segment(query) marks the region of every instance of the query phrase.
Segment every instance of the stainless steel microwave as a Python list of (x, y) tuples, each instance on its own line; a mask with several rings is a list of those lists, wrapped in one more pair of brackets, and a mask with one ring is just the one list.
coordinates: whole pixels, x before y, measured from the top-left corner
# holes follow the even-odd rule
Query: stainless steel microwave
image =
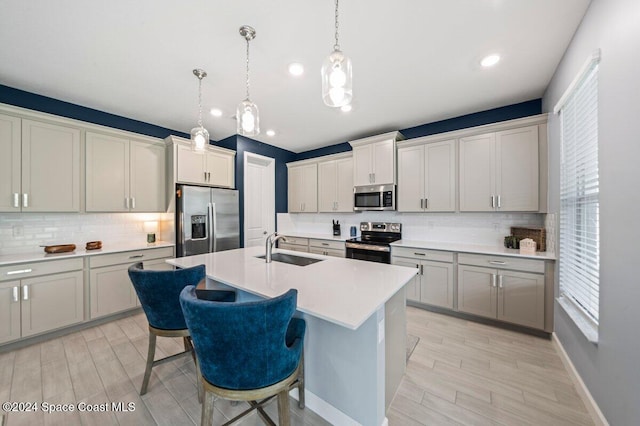
[(367, 186), (358, 186), (354, 187), (354, 211), (367, 211), (372, 210), (376, 211), (391, 210), (395, 210), (396, 206), (395, 185), (369, 185)]

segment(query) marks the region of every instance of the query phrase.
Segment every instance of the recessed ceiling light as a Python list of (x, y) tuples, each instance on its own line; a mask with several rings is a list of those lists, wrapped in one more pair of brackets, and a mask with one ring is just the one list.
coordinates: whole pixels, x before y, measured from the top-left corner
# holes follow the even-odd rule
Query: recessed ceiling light
[(485, 57), (481, 60), (481, 65), (484, 67), (490, 67), (496, 65), (500, 60), (500, 56), (497, 54), (492, 54)]
[(344, 105), (341, 107), (340, 108), (342, 112), (350, 112), (352, 109), (352, 105), (350, 104), (346, 104), (348, 105)]
[(222, 110), (216, 108), (212, 108), (210, 111), (211, 115), (215, 117), (221, 117), (223, 113)]
[(275, 135), (275, 131), (271, 129), (270, 129), (266, 131), (266, 135), (270, 137), (276, 136)]
[(300, 63), (298, 63), (294, 62), (289, 65), (288, 70), (291, 75), (295, 76), (299, 76), (303, 74), (304, 72), (304, 66)]

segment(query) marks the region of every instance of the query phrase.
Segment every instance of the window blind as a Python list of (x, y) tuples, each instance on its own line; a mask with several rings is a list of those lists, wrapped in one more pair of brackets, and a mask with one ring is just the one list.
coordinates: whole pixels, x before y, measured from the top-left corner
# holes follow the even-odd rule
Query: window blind
[(578, 79), (560, 108), (562, 146), (561, 151), (560, 225), (560, 240), (559, 273), (560, 295), (575, 303), (587, 316), (597, 324), (599, 319), (599, 183), (598, 158), (598, 60), (591, 62)]

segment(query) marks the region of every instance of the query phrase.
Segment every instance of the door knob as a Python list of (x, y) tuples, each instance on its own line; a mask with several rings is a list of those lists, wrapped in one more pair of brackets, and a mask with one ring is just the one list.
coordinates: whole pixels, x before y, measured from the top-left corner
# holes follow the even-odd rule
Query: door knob
[(263, 235), (266, 235), (267, 233), (267, 231), (263, 231)]

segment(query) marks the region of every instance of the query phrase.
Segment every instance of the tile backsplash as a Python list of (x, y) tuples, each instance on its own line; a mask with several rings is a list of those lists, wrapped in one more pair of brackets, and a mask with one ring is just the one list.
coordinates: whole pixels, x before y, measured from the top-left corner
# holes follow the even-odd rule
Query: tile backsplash
[(173, 241), (173, 225), (174, 215), (165, 213), (89, 213), (85, 214), (71, 213), (9, 213), (0, 215), (0, 255), (41, 251), (40, 245), (68, 244), (75, 244), (79, 248), (84, 248), (86, 242), (99, 240), (105, 243), (129, 242), (134, 241), (146, 242), (146, 233), (143, 228), (143, 222), (148, 221), (158, 221), (157, 240)]
[(540, 227), (544, 226), (544, 215), (536, 213), (428, 213), (372, 212), (335, 214), (329, 213), (307, 214), (293, 214), (281, 213), (277, 215), (278, 232), (298, 232), (332, 234), (332, 220), (340, 220), (342, 235), (348, 235), (350, 226), (358, 226), (360, 222), (372, 221), (383, 222), (398, 222), (403, 224), (403, 239), (442, 242), (454, 242), (489, 245), (503, 245), (505, 236), (510, 235), (510, 226), (523, 226)]

